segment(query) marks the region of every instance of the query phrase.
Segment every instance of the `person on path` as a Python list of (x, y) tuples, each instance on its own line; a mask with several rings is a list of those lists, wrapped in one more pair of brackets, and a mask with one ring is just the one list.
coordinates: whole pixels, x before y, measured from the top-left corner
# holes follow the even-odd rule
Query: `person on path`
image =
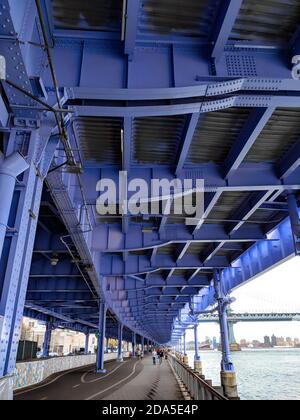
[(155, 349), (152, 351), (153, 365), (156, 365), (157, 353)]

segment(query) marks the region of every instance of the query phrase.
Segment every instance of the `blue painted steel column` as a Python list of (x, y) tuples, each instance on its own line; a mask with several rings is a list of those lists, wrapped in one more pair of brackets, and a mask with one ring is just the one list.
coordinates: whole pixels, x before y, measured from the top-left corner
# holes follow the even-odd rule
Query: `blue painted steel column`
[(183, 353), (185, 357), (187, 353), (186, 350), (186, 331), (183, 336)]
[(85, 353), (86, 355), (89, 354), (89, 337), (90, 337), (89, 333), (86, 333), (85, 338)]
[(136, 334), (134, 331), (132, 334), (132, 357), (135, 358), (136, 356)]
[(187, 354), (186, 341), (186, 332), (184, 332), (183, 339), (183, 363), (188, 366), (189, 364), (189, 359)]
[(198, 324), (195, 324), (194, 327), (194, 340), (195, 350), (194, 363), (194, 367), (195, 371), (201, 375), (202, 375), (202, 364), (200, 355), (199, 350), (198, 330)]
[[(22, 183), (24, 187), (16, 194), (16, 200), (13, 200), (14, 225), (18, 235), (11, 236), (8, 257), (0, 265), (0, 274), (2, 281), (0, 288), (0, 315), (2, 319), (0, 323), (0, 377), (13, 372), (15, 368), (21, 325), (24, 311), (24, 307), (33, 251), (44, 180), (51, 164), (57, 143), (49, 142), (49, 130), (44, 131), (42, 125), (40, 130), (33, 130), (30, 134), (30, 139), (28, 151), (28, 161), (30, 165), (23, 177)], [(12, 153), (22, 144), (26, 141), (29, 133), (17, 132), (9, 137), (7, 149), (7, 154)], [(19, 155), (11, 154), (10, 166), (14, 168), (14, 174), (24, 171), (28, 167), (23, 159), (19, 160)], [(6, 180), (12, 185), (13, 181)]]
[(231, 357), (229, 335), (227, 312), (227, 307), (234, 301), (224, 293), (221, 275), (219, 271), (215, 269), (214, 274), (214, 279), (215, 297), (218, 304), (218, 308), (220, 327), (221, 339), (222, 351), (221, 374), (221, 383), (223, 387), (225, 396), (231, 399), (238, 399), (238, 395), (236, 377), (234, 366)]
[(287, 198), (287, 199), (290, 216), (292, 231), (294, 236), (295, 246), (295, 252), (298, 256), (300, 253), (300, 227), (299, 210), (296, 197), (295, 194), (289, 194)]
[(51, 322), (47, 322), (46, 327), (43, 346), (43, 357), (45, 358), (49, 357), (50, 346), (52, 334), (53, 327), (53, 323)]
[(141, 350), (142, 356), (144, 356), (145, 350), (145, 338), (143, 337), (140, 339), (142, 340), (141, 343), (141, 348), (142, 346)]
[(15, 153), (4, 159), (4, 155), (0, 152), (0, 195), (1, 199), (0, 214), (0, 260), (1, 258), (4, 241), (6, 235), (7, 227), (14, 191), (17, 176), (19, 175), (29, 168), (28, 164), (25, 160), (19, 153)]
[(118, 328), (118, 360), (119, 362), (123, 362), (123, 345), (122, 347), (123, 341), (123, 324), (119, 323)]
[(198, 331), (198, 324), (195, 324), (194, 327), (194, 337), (195, 353), (194, 360), (197, 361), (201, 360), (199, 352), (199, 348)]
[(25, 181), (27, 185), (20, 195), (18, 204), (16, 204), (17, 215), (15, 225), (18, 235), (13, 236), (11, 242), (9, 256), (6, 264), (0, 264), (0, 272), (4, 280), (0, 298), (0, 316), (4, 317), (0, 326), (0, 377), (14, 371), (15, 367), (21, 325), (31, 264), (39, 210), (43, 184), (43, 180), (37, 176), (35, 166), (31, 165), (29, 173), (26, 173)]
[(98, 343), (97, 356), (96, 371), (99, 373), (105, 373), (106, 371), (104, 368), (104, 355), (105, 341), (106, 319), (107, 307), (105, 303), (101, 302), (100, 304), (99, 313), (99, 330)]
[(223, 291), (220, 273), (216, 270), (214, 273), (214, 284), (216, 295), (216, 299), (218, 303), (218, 310), (220, 326), (221, 337), (222, 353), (222, 360), (221, 365), (222, 371), (226, 372), (230, 372), (234, 371), (234, 366), (231, 358), (230, 347), (229, 334), (227, 314), (227, 306), (231, 303), (230, 298), (226, 297)]

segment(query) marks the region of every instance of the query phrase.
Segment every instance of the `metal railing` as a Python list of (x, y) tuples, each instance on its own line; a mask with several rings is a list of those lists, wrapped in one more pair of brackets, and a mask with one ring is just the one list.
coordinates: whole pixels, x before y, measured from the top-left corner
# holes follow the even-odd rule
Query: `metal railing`
[(183, 383), (187, 389), (191, 397), (195, 400), (202, 401), (208, 400), (215, 401), (213, 400), (225, 401), (228, 399), (222, 395), (211, 386), (204, 380), (194, 371), (188, 366), (181, 362), (176, 356), (170, 355), (169, 357), (169, 361), (174, 371)]

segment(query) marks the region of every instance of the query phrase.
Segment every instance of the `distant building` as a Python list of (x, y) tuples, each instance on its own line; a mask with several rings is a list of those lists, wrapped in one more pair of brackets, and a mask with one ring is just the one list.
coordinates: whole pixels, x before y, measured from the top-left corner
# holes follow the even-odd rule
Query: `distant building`
[(258, 340), (254, 340), (252, 343), (253, 347), (256, 348), (261, 348), (262, 346), (262, 345)]
[(277, 343), (277, 339), (275, 335), (274, 334), (271, 338), (271, 345), (272, 347), (276, 347), (278, 344)]
[(264, 339), (264, 344), (266, 348), (271, 348), (272, 346), (271, 340), (269, 336), (265, 336)]
[(212, 346), (213, 344), (213, 349), (218, 349), (219, 344), (216, 337), (213, 337), (213, 341)]
[(282, 347), (286, 347), (287, 345), (286, 341), (285, 341), (284, 337), (280, 337), (278, 338), (277, 339), (277, 346)]
[(209, 345), (209, 347), (212, 343), (211, 339), (208, 337), (206, 337), (204, 344)]
[(249, 346), (249, 344), (247, 340), (243, 339), (240, 341), (240, 344), (241, 348), (248, 348)]
[[(50, 354), (62, 356), (78, 352), (85, 348), (85, 338), (84, 334), (77, 332), (66, 330), (57, 329), (52, 331), (52, 334), (50, 346)], [(22, 325), (20, 337), (23, 340), (37, 342), (38, 348), (40, 350), (42, 349), (45, 335), (45, 325), (41, 322), (24, 317), (22, 321)], [(97, 343), (94, 335), (91, 334), (89, 342), (89, 351), (94, 354)]]

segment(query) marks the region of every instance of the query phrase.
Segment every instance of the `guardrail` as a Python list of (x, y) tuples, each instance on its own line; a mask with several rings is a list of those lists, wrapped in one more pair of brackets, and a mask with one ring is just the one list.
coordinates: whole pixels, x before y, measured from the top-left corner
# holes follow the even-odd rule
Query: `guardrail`
[(201, 401), (204, 400), (209, 400), (213, 401), (216, 400), (223, 401), (227, 401), (228, 399), (222, 395), (212, 387), (189, 367), (177, 359), (178, 358), (170, 354), (169, 360), (172, 367), (175, 372), (180, 379), (184, 384), (193, 399)]

